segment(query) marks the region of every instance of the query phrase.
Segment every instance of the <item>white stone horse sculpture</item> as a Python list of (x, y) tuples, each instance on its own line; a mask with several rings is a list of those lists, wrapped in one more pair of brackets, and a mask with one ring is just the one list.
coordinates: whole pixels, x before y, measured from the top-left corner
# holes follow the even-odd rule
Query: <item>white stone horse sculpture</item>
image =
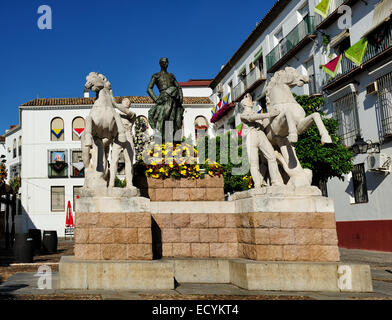
[(332, 143), (331, 138), (322, 121), (320, 114), (316, 112), (306, 117), (306, 114), (302, 107), (297, 103), (290, 89), (297, 86), (300, 87), (309, 82), (309, 77), (301, 74), (292, 67), (286, 67), (285, 70), (278, 71), (271, 79), (267, 87), (266, 97), (268, 112), (274, 112), (278, 110), (279, 114), (271, 123), (271, 129), (274, 135), (282, 137), (287, 137), (290, 143), (297, 142), (298, 136), (304, 132), (315, 123), (321, 135), (321, 144), (327, 143), (326, 144)]
[(124, 106), (115, 102), (110, 83), (104, 75), (92, 71), (86, 78), (86, 89), (91, 90), (97, 93), (97, 98), (91, 110), (89, 115), (86, 119), (86, 127), (81, 139), (83, 160), (85, 167), (85, 183), (84, 187), (88, 189), (103, 189), (107, 188), (107, 183), (109, 179), (109, 173), (107, 160), (110, 146), (116, 137), (120, 143), (126, 143), (126, 136), (124, 127), (119, 114), (115, 109), (116, 108), (123, 112), (127, 113), (128, 109)]

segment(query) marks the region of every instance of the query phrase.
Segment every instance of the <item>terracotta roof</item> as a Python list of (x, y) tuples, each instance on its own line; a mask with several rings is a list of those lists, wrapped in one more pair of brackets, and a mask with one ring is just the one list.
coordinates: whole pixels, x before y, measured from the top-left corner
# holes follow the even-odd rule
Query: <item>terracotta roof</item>
[[(20, 106), (46, 106), (69, 105), (93, 105), (96, 98), (42, 98), (40, 99), (36, 99), (26, 102)], [(153, 100), (147, 96), (120, 96), (115, 98), (116, 102), (119, 103), (125, 98), (129, 98), (132, 104), (152, 104)], [(213, 104), (208, 97), (184, 97), (183, 104)]]
[(179, 85), (182, 87), (208, 87), (210, 83), (211, 83), (213, 79), (191, 79), (185, 82), (179, 82)]
[(216, 87), (217, 85), (231, 69), (241, 58), (246, 52), (257, 40), (268, 27), (271, 23), (282, 11), (290, 2), (292, 0), (277, 0), (273, 7), (269, 10), (262, 20), (260, 21), (256, 27), (237, 50), (231, 58), (223, 67), (216, 76), (211, 83), (210, 86), (212, 88)]

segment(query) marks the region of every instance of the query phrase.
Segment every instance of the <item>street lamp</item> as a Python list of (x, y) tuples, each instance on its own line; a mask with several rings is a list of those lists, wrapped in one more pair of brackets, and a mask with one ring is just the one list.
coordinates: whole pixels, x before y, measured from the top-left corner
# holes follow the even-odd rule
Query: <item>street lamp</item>
[(368, 145), (363, 139), (360, 134), (357, 134), (355, 141), (355, 142), (352, 146), (353, 150), (355, 154), (363, 154), (367, 152)]
[(375, 153), (379, 153), (380, 151), (380, 144), (378, 143), (374, 143), (370, 140), (368, 140), (365, 142), (361, 136), (361, 135), (358, 134), (356, 137), (355, 142), (352, 146), (353, 150), (355, 154), (366, 154), (370, 149), (370, 152)]

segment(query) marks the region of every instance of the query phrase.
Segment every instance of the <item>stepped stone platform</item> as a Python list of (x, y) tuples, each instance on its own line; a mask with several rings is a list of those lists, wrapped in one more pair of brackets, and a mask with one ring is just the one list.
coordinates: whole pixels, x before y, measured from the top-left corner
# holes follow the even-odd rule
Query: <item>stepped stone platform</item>
[[(347, 290), (372, 291), (369, 266), (341, 266), (337, 240), (333, 201), (321, 196), (318, 188), (306, 188), (299, 190), (284, 188), (277, 190), (266, 188), (261, 190), (252, 190), (235, 194), (231, 201), (152, 201), (144, 197), (83, 197), (77, 201), (75, 231), (75, 257), (65, 258), (60, 264), (60, 274), (65, 288), (89, 287), (106, 288), (112, 280), (112, 286), (141, 289), (135, 279), (145, 283), (145, 289), (157, 288), (148, 278), (152, 275), (170, 289), (175, 280), (202, 282), (204, 273), (218, 270), (212, 283), (231, 283), (250, 290), (340, 290), (346, 285), (337, 283), (342, 278), (352, 283)], [(195, 274), (192, 279), (183, 278), (188, 274)], [(225, 266), (223, 272), (219, 266)]]

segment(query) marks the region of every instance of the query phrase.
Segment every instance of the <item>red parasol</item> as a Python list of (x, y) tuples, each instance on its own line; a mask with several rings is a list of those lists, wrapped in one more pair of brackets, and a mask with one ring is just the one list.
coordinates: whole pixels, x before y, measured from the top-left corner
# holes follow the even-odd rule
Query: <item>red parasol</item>
[(66, 227), (74, 227), (74, 223), (71, 209), (71, 204), (69, 200), (68, 202), (66, 218)]

